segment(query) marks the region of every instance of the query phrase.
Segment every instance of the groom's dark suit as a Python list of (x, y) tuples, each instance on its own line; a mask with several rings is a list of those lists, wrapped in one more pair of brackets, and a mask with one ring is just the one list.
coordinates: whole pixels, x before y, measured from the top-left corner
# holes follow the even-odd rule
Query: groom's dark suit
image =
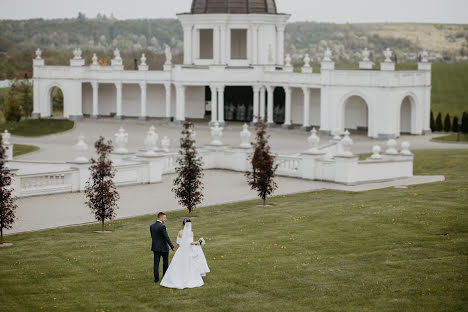
[(163, 257), (163, 277), (169, 265), (168, 256), (169, 258), (169, 245), (173, 250), (174, 248), (168, 235), (165, 225), (161, 221), (157, 220), (155, 223), (150, 226), (150, 231), (152, 239), (152, 247), (151, 249), (154, 253), (154, 280), (156, 283), (159, 279), (159, 268), (160, 258)]

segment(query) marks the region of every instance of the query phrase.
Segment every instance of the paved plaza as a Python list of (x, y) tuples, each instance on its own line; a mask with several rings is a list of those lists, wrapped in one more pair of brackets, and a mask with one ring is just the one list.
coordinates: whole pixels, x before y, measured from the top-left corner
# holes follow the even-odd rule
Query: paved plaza
[[(21, 160), (66, 162), (72, 160), (76, 155), (73, 147), (79, 134), (85, 135), (90, 146), (89, 156), (93, 156), (92, 143), (101, 135), (111, 139), (121, 125), (129, 132), (129, 151), (135, 151), (143, 148), (144, 136), (150, 125), (154, 124), (160, 136), (168, 136), (172, 142), (172, 148), (176, 151), (181, 127), (159, 121), (142, 122), (135, 120), (116, 121), (107, 119), (97, 121), (87, 120), (77, 123), (74, 129), (64, 133), (36, 138), (12, 137), (12, 143), (38, 145), (41, 149), (36, 152), (16, 158)], [(12, 230), (8, 234), (95, 222), (93, 216), (84, 203), (85, 199), (83, 192), (63, 194), (18, 199), (17, 219)], [(119, 192), (121, 196), (116, 218), (124, 218), (157, 213), (159, 211), (172, 211), (181, 209), (171, 191), (172, 183), (175, 175), (164, 175), (162, 183), (157, 184), (120, 187)], [(205, 175), (205, 199), (202, 206), (208, 206), (258, 198), (256, 193), (250, 190), (242, 173), (220, 170), (206, 170)], [(327, 189), (347, 191), (363, 191), (388, 187), (404, 187), (408, 185), (444, 181), (442, 176), (430, 176), (426, 177), (415, 177), (397, 181), (350, 186), (346, 186), (332, 183), (313, 181), (282, 177), (277, 178), (279, 188), (274, 195), (282, 195)], [(303, 152), (307, 147), (307, 134), (298, 129), (288, 130), (274, 128), (268, 130), (271, 135), (272, 151), (283, 154), (293, 154)], [(432, 149), (467, 148), (468, 145), (436, 143), (429, 140), (433, 136), (405, 136), (397, 140), (401, 142), (407, 140), (411, 142), (413, 149)], [(353, 153), (369, 152), (374, 144), (384, 145), (386, 141), (377, 141), (362, 135), (353, 135), (354, 144)], [(235, 146), (239, 145), (239, 135), (242, 123), (229, 123), (224, 133), (224, 143)], [(195, 127), (198, 147), (210, 142), (209, 128), (206, 122), (197, 122)], [(327, 142), (331, 137), (322, 137), (322, 143)]]

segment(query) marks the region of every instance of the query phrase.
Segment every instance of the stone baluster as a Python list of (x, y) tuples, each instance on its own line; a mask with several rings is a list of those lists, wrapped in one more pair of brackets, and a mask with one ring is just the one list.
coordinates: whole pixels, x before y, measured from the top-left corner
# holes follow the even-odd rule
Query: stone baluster
[(248, 149), (252, 147), (250, 141), (252, 134), (248, 129), (248, 125), (246, 124), (243, 125), (243, 129), (240, 133), (241, 142), (240, 144), (240, 148)]

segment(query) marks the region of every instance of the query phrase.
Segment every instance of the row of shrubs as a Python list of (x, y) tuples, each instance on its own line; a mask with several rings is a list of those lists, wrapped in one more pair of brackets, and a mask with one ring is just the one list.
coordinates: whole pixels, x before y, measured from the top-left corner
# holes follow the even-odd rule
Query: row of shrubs
[(434, 120), (434, 115), (431, 110), (430, 122), (430, 126), (432, 131), (458, 132), (468, 133), (468, 112), (464, 112), (460, 124), (460, 119), (456, 116), (452, 117), (447, 113), (443, 121), (442, 116), (440, 112)]

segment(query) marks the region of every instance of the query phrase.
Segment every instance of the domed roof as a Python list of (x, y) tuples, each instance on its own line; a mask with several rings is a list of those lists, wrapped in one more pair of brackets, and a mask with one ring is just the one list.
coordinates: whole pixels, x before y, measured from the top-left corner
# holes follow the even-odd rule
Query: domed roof
[(191, 10), (191, 14), (208, 14), (212, 13), (223, 14), (277, 14), (277, 10), (275, 0), (193, 0)]

